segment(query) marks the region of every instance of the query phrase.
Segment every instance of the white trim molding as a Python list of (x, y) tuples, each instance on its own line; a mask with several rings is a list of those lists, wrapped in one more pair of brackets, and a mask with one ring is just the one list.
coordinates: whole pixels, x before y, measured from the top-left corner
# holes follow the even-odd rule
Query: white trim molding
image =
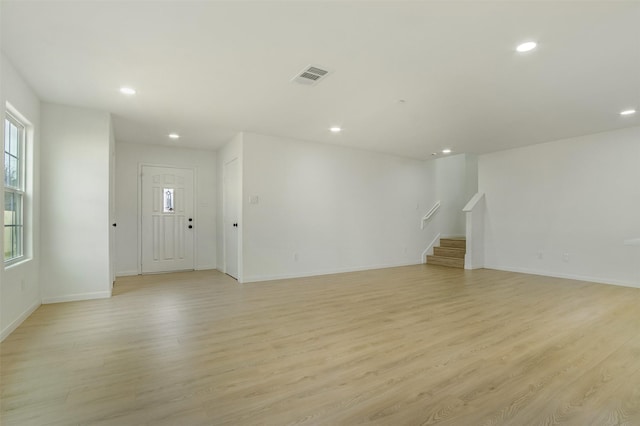
[(419, 261), (412, 261), (410, 262), (404, 262), (376, 265), (365, 266), (346, 268), (341, 268), (298, 274), (264, 275), (266, 276), (254, 276), (247, 278), (240, 284), (274, 280), (285, 279), (309, 277), (334, 274), (372, 270), (415, 265), (423, 263)]
[(139, 275), (138, 271), (137, 270), (135, 271), (122, 271), (116, 272), (116, 278), (119, 277), (134, 276)]
[(544, 276), (552, 278), (568, 279), (578, 281), (600, 284), (622, 286), (627, 287), (640, 288), (640, 283), (636, 283), (629, 281), (616, 280), (572, 274), (568, 274), (545, 271), (526, 268), (502, 266), (498, 265), (489, 265), (485, 264), (484, 268), (489, 269), (527, 274)]
[(88, 300), (110, 298), (112, 294), (111, 295), (111, 291), (101, 291), (99, 292), (81, 293), (62, 296), (51, 297), (47, 298), (48, 297), (43, 298), (42, 304), (49, 304), (67, 302)]
[(0, 342), (1, 342), (20, 326), (32, 313), (36, 311), (41, 304), (41, 301), (37, 301), (30, 306), (4, 329), (0, 333)]

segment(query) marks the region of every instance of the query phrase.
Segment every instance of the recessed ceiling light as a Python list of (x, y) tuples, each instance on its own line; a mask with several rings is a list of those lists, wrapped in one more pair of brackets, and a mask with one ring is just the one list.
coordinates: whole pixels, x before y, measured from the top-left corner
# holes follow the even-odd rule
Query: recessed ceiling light
[(180, 137), (180, 135), (176, 133), (170, 133), (168, 136), (169, 138), (174, 139), (179, 139)]
[(342, 129), (340, 127), (334, 126), (335, 127), (331, 127), (329, 130), (334, 133), (338, 133), (341, 132)]
[(443, 149), (442, 152), (444, 154), (448, 154), (452, 152), (451, 149)]
[(631, 115), (636, 113), (636, 110), (634, 109), (630, 109), (619, 112), (621, 113), (619, 114), (625, 116), (627, 115)]
[(120, 90), (121, 93), (130, 96), (136, 94), (136, 90), (130, 87), (121, 87)]
[(532, 41), (530, 42), (526, 42), (521, 44), (517, 46), (516, 50), (519, 52), (527, 52), (532, 50), (536, 48), (537, 47), (537, 43)]

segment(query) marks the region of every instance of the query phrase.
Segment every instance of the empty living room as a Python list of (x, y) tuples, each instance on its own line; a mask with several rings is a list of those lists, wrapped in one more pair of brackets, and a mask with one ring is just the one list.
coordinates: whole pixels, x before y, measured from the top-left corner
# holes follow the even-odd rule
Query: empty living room
[(0, 270), (0, 426), (157, 425), (640, 425), (640, 1), (618, 1), (156, 1), (0, 0), (0, 100), (4, 154), (3, 266)]

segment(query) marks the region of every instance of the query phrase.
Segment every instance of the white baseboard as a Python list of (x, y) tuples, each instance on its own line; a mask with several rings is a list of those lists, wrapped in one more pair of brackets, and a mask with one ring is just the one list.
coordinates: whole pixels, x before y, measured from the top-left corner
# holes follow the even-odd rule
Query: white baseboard
[[(122, 271), (116, 272), (116, 277), (120, 277), (135, 276), (140, 274), (140, 272), (136, 270), (131, 270), (133, 271)], [(213, 270), (217, 269), (216, 265), (199, 265), (193, 270), (199, 270), (197, 271), (206, 270)]]
[(634, 282), (611, 279), (607, 279), (596, 277), (585, 276), (573, 274), (568, 274), (545, 271), (525, 268), (504, 266), (502, 265), (491, 265), (485, 263), (484, 269), (490, 269), (536, 275), (559, 278), (603, 284), (622, 286), (627, 287), (640, 288), (640, 283), (634, 283)]
[(364, 266), (359, 267), (341, 268), (319, 271), (315, 271), (306, 273), (292, 274), (272, 275), (256, 276), (245, 278), (242, 283), (248, 283), (264, 281), (269, 281), (283, 279), (302, 278), (307, 277), (327, 275), (352, 272), (389, 268), (414, 265), (423, 263), (419, 260), (416, 261), (388, 264)]
[(216, 265), (200, 265), (196, 267), (195, 270), (199, 271), (210, 270), (215, 270), (217, 269)]
[(101, 291), (99, 292), (83, 293), (52, 297), (47, 297), (43, 298), (42, 303), (47, 304), (67, 302), (98, 299), (109, 298), (111, 297), (111, 291)]
[(116, 272), (116, 278), (118, 277), (133, 276), (137, 275), (140, 273), (136, 270), (134, 271), (120, 271)]
[(41, 301), (36, 301), (30, 306), (4, 329), (0, 333), (0, 342), (1, 342), (20, 326), (41, 304)]
[(423, 252), (421, 257), (422, 263), (426, 263), (426, 256), (430, 254), (433, 254), (433, 248), (439, 243), (441, 236), (439, 232)]
[(490, 269), (496, 269), (494, 268), (490, 268), (483, 266), (479, 265), (475, 265), (473, 264), (468, 260), (469, 254), (467, 254), (469, 253), (465, 254), (465, 258), (464, 269), (468, 270), (483, 269), (485, 268)]

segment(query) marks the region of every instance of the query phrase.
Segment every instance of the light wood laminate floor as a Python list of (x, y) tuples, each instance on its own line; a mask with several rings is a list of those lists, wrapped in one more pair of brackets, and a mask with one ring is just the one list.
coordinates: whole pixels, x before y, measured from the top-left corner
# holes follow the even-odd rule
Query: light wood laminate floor
[(216, 271), (118, 278), (112, 299), (43, 305), (1, 345), (1, 425), (285, 425), (289, 424), (358, 425), (640, 425), (640, 289), (635, 289), (490, 270), (467, 271), (436, 266), (420, 265), (406, 267), (242, 285)]

